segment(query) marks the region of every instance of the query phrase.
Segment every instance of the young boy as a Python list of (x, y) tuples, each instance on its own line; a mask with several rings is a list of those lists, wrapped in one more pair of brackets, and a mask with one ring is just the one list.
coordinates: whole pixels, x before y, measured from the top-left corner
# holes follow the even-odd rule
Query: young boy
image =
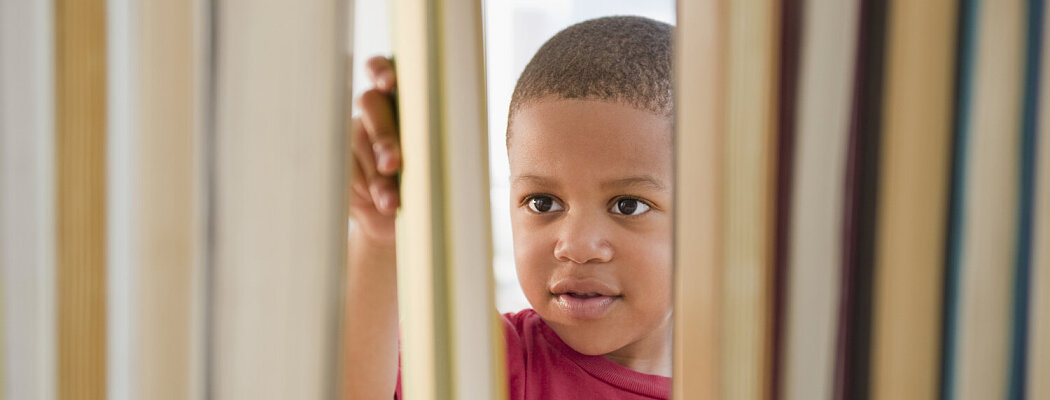
[[(639, 17), (608, 17), (583, 22), (559, 32), (540, 49), (522, 73), (512, 97), (506, 138), (511, 174), (511, 217), (516, 267), (523, 290), (533, 308), (504, 315), (510, 399), (667, 399), (671, 374), (672, 154), (671, 26)], [(397, 80), (389, 61), (377, 57), (368, 63), (375, 87), (357, 100), (363, 112), (354, 129), (355, 178), (350, 212), (356, 224), (350, 235), (347, 388), (350, 398), (386, 398), (398, 391), (397, 315), (393, 215), (399, 202), (393, 176), (401, 163), (389, 95)]]

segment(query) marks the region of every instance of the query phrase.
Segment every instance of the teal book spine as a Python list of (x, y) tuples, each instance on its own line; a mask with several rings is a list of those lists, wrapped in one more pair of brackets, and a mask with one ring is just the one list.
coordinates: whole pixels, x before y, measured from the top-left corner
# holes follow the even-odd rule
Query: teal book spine
[(964, 223), (963, 213), (965, 202), (965, 191), (968, 147), (970, 126), (968, 116), (972, 107), (973, 78), (974, 74), (976, 44), (978, 0), (962, 0), (959, 8), (958, 39), (956, 52), (957, 64), (954, 121), (953, 125), (951, 177), (947, 224), (947, 237), (945, 249), (944, 299), (943, 304), (942, 359), (940, 400), (951, 400), (955, 398), (954, 389), (956, 385), (954, 381), (956, 359), (955, 354), (959, 315), (960, 266)]
[(1028, 10), (1027, 20), (1025, 69), (1022, 116), (1021, 149), (1019, 184), (1020, 190), (1018, 219), (1017, 223), (1018, 235), (1015, 253), (1015, 275), (1013, 295), (1013, 320), (1009, 383), (1007, 398), (1014, 400), (1025, 399), (1029, 309), (1029, 287), (1032, 249), (1031, 247), (1036, 154), (1037, 140), (1040, 77), (1042, 53), (1043, 0), (1028, 0), (1027, 5)]

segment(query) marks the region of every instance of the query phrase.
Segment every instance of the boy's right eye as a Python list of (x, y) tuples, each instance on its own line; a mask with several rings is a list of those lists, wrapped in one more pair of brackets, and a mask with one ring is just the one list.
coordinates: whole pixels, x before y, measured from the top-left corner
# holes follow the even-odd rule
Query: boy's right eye
[(528, 199), (527, 205), (531, 211), (538, 213), (546, 213), (554, 211), (559, 211), (564, 209), (563, 206), (550, 196), (538, 195), (540, 196), (534, 196)]

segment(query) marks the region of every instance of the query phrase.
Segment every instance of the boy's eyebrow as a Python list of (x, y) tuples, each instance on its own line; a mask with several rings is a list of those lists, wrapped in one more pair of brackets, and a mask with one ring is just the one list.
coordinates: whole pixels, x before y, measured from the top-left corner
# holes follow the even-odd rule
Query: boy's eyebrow
[(531, 183), (544, 186), (555, 186), (555, 183), (551, 179), (535, 175), (522, 175), (514, 178), (512, 183), (516, 184), (521, 183)]
[(643, 186), (656, 190), (665, 190), (666, 186), (658, 180), (649, 175), (639, 175), (641, 176), (636, 176), (613, 180), (603, 182), (601, 185), (603, 188), (618, 187)]
[[(649, 175), (641, 175), (612, 180), (601, 182), (602, 189), (627, 187), (636, 186), (641, 186), (650, 188), (656, 190), (665, 190), (666, 186), (658, 180)], [(523, 175), (514, 178), (512, 182), (516, 184), (523, 183), (531, 183), (543, 186), (558, 186), (552, 179), (534, 175)]]

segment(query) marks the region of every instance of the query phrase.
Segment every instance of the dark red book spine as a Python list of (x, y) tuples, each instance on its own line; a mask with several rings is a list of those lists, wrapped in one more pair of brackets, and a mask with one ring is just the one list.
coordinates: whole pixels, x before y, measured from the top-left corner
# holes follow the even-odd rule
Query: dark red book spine
[(777, 124), (776, 195), (772, 284), (773, 294), (772, 299), (771, 344), (770, 399), (777, 400), (781, 399), (783, 373), (781, 369), (784, 353), (783, 345), (786, 314), (787, 284), (789, 261), (791, 215), (794, 166), (796, 112), (803, 2), (799, 0), (781, 0), (781, 16), (780, 57)]
[(863, 400), (869, 398), (870, 372), (870, 353), (873, 293), (872, 286), (875, 251), (876, 202), (878, 186), (878, 165), (882, 112), (882, 92), (887, 4), (882, 0), (861, 0), (852, 110), (847, 161), (844, 210), (842, 268), (834, 395), (835, 400)]

